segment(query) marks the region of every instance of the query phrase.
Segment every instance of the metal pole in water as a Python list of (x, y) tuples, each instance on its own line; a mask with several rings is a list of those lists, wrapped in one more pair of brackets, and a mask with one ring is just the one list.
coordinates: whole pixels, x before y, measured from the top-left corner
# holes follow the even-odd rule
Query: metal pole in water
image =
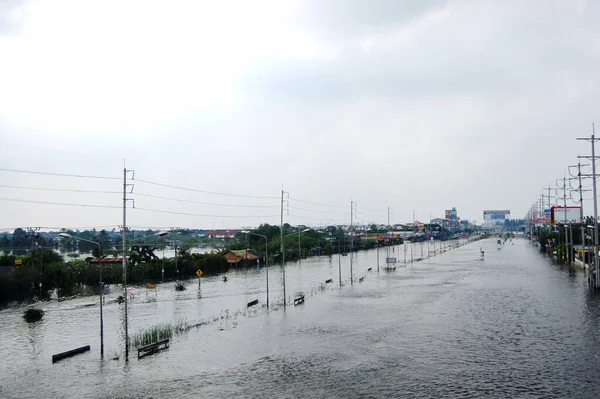
[(123, 220), (122, 243), (122, 249), (123, 255), (122, 259), (123, 287), (124, 311), (125, 312), (124, 317), (125, 345), (125, 359), (128, 360), (129, 347), (128, 334), (128, 308), (127, 279), (126, 281), (127, 273), (127, 268), (126, 235), (126, 208), (127, 198), (126, 194), (127, 182), (127, 170), (128, 169), (124, 168), (123, 195)]

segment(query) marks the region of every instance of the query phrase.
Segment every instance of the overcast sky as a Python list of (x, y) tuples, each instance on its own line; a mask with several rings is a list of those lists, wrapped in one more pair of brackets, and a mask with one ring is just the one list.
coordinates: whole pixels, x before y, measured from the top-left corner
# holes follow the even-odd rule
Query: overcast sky
[[(35, 1), (3, 0), (0, 6), (0, 168), (118, 178), (114, 180), (67, 177), (0, 171), (0, 229), (19, 227), (93, 227), (121, 225), (123, 161), (136, 175), (132, 195), (136, 209), (128, 210), (128, 224), (135, 227), (175, 227), (230, 228), (279, 222), (281, 186), (290, 196), (285, 222), (314, 225), (350, 223), (350, 201), (356, 201), (356, 222), (386, 222), (389, 206), (393, 223), (413, 221), (413, 210), (420, 221), (442, 216), (445, 209), (456, 207), (460, 218), (481, 221), (483, 209), (510, 209), (513, 217), (522, 217), (541, 193), (591, 148), (575, 138), (592, 134), (592, 122), (600, 122), (600, 1), (509, 1), (317, 0), (193, 1), (55, 0)], [(154, 185), (147, 181), (196, 190), (267, 198), (223, 196)], [(11, 201), (7, 199), (116, 207), (112, 209)], [(25, 189), (16, 187), (103, 191), (98, 193)], [(586, 214), (591, 214), (591, 201), (585, 201)], [(159, 199), (148, 195), (187, 201)]]

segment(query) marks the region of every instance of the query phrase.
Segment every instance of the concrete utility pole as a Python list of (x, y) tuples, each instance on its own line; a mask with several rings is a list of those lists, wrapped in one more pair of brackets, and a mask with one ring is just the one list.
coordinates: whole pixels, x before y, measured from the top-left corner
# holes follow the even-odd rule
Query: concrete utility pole
[(285, 310), (287, 304), (286, 293), (285, 267), (285, 253), (284, 242), (283, 237), (284, 237), (283, 233), (284, 207), (284, 195), (287, 193), (282, 190), (281, 193), (281, 209), (280, 232), (280, 250), (282, 258), (282, 269), (283, 289), (284, 301), (283, 299), (284, 308)]
[(585, 158), (591, 160), (592, 168), (593, 194), (594, 218), (594, 276), (593, 281), (595, 288), (600, 288), (598, 277), (599, 271), (598, 248), (598, 225), (597, 202), (596, 166), (595, 146), (595, 142), (600, 139), (595, 138), (595, 127), (593, 122), (592, 125), (592, 134), (590, 138), (577, 138), (577, 140), (584, 140), (591, 143), (592, 152), (591, 157), (587, 156), (578, 156), (578, 158)]
[(339, 277), (339, 285), (341, 288), (342, 284), (342, 280), (341, 263), (341, 243), (339, 239), (339, 234), (338, 237), (338, 259)]
[(127, 183), (127, 172), (135, 172), (132, 170), (127, 170), (124, 161), (123, 178), (123, 204), (122, 215), (123, 219), (122, 232), (122, 249), (123, 255), (122, 259), (123, 287), (124, 311), (124, 318), (125, 344), (125, 359), (128, 360), (129, 349), (128, 328), (128, 303), (127, 280), (127, 246), (126, 242), (127, 238), (126, 235), (127, 229), (126, 218), (127, 200), (128, 202), (127, 193), (127, 187), (132, 185)]
[[(352, 234), (350, 234), (350, 255), (349, 253), (350, 259), (350, 275), (351, 285), (353, 285), (353, 240), (354, 238)], [(354, 208), (354, 201), (351, 201), (351, 218), (350, 229), (350, 233), (352, 233), (353, 228)]]
[[(582, 184), (582, 179), (581, 166), (591, 166), (588, 164), (581, 164), (579, 161), (578, 164), (569, 166), (569, 174), (573, 177), (569, 180), (578, 180), (578, 185), (577, 189), (571, 191), (579, 192), (579, 198), (580, 214), (581, 236), (581, 241), (582, 247), (585, 247), (585, 241), (584, 224), (583, 217), (584, 219), (583, 204), (583, 192), (591, 190), (584, 190)], [(577, 167), (577, 175), (575, 176), (571, 174), (570, 169)]]

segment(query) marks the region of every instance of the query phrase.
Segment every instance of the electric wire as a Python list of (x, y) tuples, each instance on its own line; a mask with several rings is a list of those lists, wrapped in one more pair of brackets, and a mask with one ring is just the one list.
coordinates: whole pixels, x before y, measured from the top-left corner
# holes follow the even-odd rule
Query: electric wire
[(213, 192), (209, 191), (194, 189), (185, 187), (177, 186), (140, 179), (132, 179), (133, 182), (143, 183), (156, 186), (175, 189), (206, 194), (207, 194), (236, 197), (246, 198), (261, 199), (280, 199), (280, 197), (268, 196), (258, 196), (227, 193)]
[(309, 201), (300, 199), (294, 197), (290, 197), (287, 199), (293, 200), (304, 203), (309, 204), (327, 207), (342, 208), (350, 208), (350, 206), (338, 205), (327, 204)]
[(303, 208), (291, 206), (288, 206), (289, 209), (293, 209), (308, 212), (318, 213), (331, 214), (333, 213), (338, 214), (344, 214), (348, 212), (336, 211), (324, 211), (314, 210)]
[(74, 189), (47, 188), (37, 187), (16, 186), (6, 185), (0, 185), (1, 188), (17, 189), (32, 190), (49, 191), (64, 192), (89, 193), (100, 194), (119, 194), (123, 191), (112, 191), (96, 190)]
[(26, 200), (22, 199), (8, 198), (0, 197), (0, 201), (4, 201), (24, 203), (28, 203), (45, 204), (50, 205), (71, 206), (86, 207), (99, 208), (103, 208), (122, 209), (122, 207), (118, 206), (107, 205), (85, 204), (70, 203), (56, 202), (47, 201), (33, 200)]
[(45, 172), (25, 170), (15, 169), (4, 168), (0, 168), (0, 171), (18, 173), (30, 174), (45, 175), (57, 176), (64, 177), (87, 178), (92, 179), (98, 179), (117, 180), (121, 180), (121, 178), (117, 177), (104, 176), (84, 175), (70, 174), (50, 172)]
[(159, 196), (147, 194), (136, 192), (132, 195), (137, 196), (166, 200), (179, 202), (200, 204), (207, 205), (229, 207), (254, 208), (280, 208), (276, 205), (245, 205), (227, 204), (223, 204), (207, 202), (180, 199), (176, 198)]
[(183, 212), (171, 211), (156, 209), (147, 208), (141, 207), (134, 207), (133, 210), (140, 210), (150, 212), (170, 214), (189, 216), (207, 217), (226, 218), (238, 218), (242, 219), (247, 218), (271, 218), (278, 217), (281, 215), (257, 215), (253, 216), (235, 215), (222, 215), (200, 214)]

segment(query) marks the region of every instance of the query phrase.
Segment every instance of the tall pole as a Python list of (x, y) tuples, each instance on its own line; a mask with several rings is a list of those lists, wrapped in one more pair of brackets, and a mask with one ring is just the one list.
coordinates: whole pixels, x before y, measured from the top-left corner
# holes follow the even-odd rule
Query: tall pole
[[(99, 275), (100, 283), (100, 326), (101, 344), (100, 348), (101, 356), (103, 356), (104, 350), (103, 326), (103, 297), (104, 283), (102, 279), (102, 274), (103, 268), (102, 259), (100, 259)], [(100, 258), (102, 257), (100, 244), (98, 242), (98, 257)]]
[(341, 243), (338, 235), (338, 260), (339, 278), (339, 284), (340, 288), (342, 286), (342, 282), (341, 255)]
[(282, 189), (281, 196), (281, 209), (280, 232), (280, 250), (282, 257), (282, 270), (283, 282), (284, 308), (286, 307), (286, 292), (285, 269), (285, 254), (284, 250), (283, 231), (283, 222), (284, 200), (284, 192)]
[(599, 288), (599, 284), (598, 277), (599, 272), (598, 247), (598, 226), (597, 203), (597, 190), (596, 177), (596, 173), (595, 142), (595, 127), (592, 123), (593, 131), (591, 138), (592, 148), (592, 164), (593, 194), (594, 216), (594, 255), (595, 285), (596, 288)]
[(583, 219), (583, 199), (582, 194), (583, 188), (582, 190), (581, 175), (581, 164), (582, 163), (578, 162), (578, 175), (579, 191), (580, 199), (579, 197), (580, 211), (581, 240), (582, 248), (585, 248), (585, 237)]
[(413, 244), (415, 224), (415, 212), (413, 209), (413, 233), (411, 236), (411, 241), (410, 239), (411, 247), (411, 264), (413, 264)]
[(570, 259), (569, 240), (569, 236), (567, 232), (567, 218), (566, 197), (566, 173), (563, 178), (563, 195), (564, 215), (564, 219), (565, 237), (567, 256), (567, 262), (568, 264)]
[[(387, 210), (387, 227), (386, 242), (389, 237), (390, 223), (390, 207), (388, 207)], [(389, 270), (389, 260), (390, 256), (389, 249), (389, 241), (387, 244), (387, 250), (386, 254), (387, 254), (386, 262), (387, 270)]]
[(265, 258), (266, 278), (266, 297), (267, 309), (269, 309), (269, 278), (268, 257), (268, 244), (267, 237), (266, 235), (262, 237), (265, 239)]
[(298, 226), (298, 262), (300, 265), (301, 261), (301, 235), (300, 226)]
[(571, 245), (571, 246), (569, 249), (569, 263), (572, 267), (573, 263), (573, 241), (572, 224), (569, 224), (569, 234), (570, 238), (569, 238)]
[[(353, 285), (353, 238), (354, 238), (351, 234), (350, 239), (350, 271), (351, 285)], [(353, 219), (354, 203), (355, 202), (351, 201), (351, 220), (350, 229), (352, 232), (353, 228)]]
[(123, 219), (122, 242), (122, 249), (123, 255), (122, 259), (123, 277), (123, 288), (124, 308), (125, 316), (124, 314), (125, 346), (125, 359), (128, 360), (129, 345), (128, 336), (128, 304), (127, 281), (127, 269), (126, 236), (126, 208), (127, 198), (126, 194), (127, 182), (127, 171), (126, 166), (123, 171), (124, 172), (123, 183)]
[(377, 263), (377, 270), (379, 274), (380, 269), (379, 250), (379, 244), (378, 246), (379, 240), (379, 234), (378, 225), (376, 225), (376, 245)]
[[(594, 284), (595, 288), (600, 288), (600, 284), (598, 280), (599, 269), (598, 250), (598, 225), (597, 202), (596, 166), (595, 145), (596, 140), (595, 135), (595, 126), (592, 122), (592, 133), (591, 138), (577, 138), (577, 140), (585, 140), (591, 142), (592, 150), (591, 160), (592, 162), (592, 171), (593, 193), (594, 217)], [(579, 156), (578, 158), (591, 158), (589, 157)]]

